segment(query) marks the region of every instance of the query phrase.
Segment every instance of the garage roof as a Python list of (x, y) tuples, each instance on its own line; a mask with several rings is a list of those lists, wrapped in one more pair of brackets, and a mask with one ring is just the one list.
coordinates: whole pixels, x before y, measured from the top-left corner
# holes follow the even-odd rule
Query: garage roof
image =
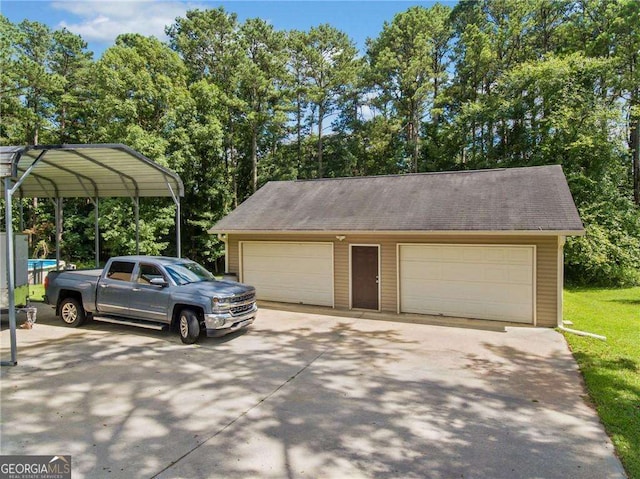
[(19, 189), (23, 197), (50, 197), (54, 198), (85, 197), (171, 197), (184, 196), (183, 183), (178, 175), (123, 144), (84, 144), (76, 145), (2, 146), (0, 152), (2, 162), (11, 161), (13, 170), (12, 175), (19, 180), (24, 177)]
[(269, 182), (211, 229), (211, 233), (274, 232), (345, 232), (349, 231), (386, 232), (520, 232), (575, 235), (584, 234), (584, 229), (561, 167), (551, 166), (369, 177), (359, 177), (298, 181)]

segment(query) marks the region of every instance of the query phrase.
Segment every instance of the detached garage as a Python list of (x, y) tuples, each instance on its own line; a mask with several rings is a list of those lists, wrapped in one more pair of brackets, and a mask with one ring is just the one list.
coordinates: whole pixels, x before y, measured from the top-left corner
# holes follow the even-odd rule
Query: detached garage
[(563, 247), (566, 236), (585, 233), (560, 165), (540, 167), (278, 182), (267, 184), (211, 229), (226, 242), (227, 271), (238, 274), (240, 280), (255, 286), (260, 300), (327, 306), (342, 309), (369, 310), (494, 320), (554, 327), (562, 321)]

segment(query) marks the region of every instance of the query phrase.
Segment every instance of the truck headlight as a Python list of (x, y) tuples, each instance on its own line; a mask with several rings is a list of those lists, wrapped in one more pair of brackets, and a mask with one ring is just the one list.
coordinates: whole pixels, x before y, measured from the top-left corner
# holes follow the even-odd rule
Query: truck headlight
[(229, 309), (229, 303), (225, 301), (226, 300), (217, 297), (213, 297), (212, 300), (212, 309), (214, 313), (216, 313), (226, 311)]

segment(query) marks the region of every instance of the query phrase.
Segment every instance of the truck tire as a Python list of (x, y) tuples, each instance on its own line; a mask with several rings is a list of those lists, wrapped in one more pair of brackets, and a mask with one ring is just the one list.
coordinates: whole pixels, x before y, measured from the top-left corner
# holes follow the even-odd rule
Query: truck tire
[(183, 309), (180, 313), (178, 321), (178, 328), (181, 340), (185, 344), (194, 344), (198, 339), (201, 331), (198, 316), (192, 309)]
[(60, 316), (66, 325), (72, 327), (77, 327), (83, 324), (86, 318), (86, 314), (83, 307), (77, 299), (69, 297), (62, 300), (59, 310), (60, 312)]

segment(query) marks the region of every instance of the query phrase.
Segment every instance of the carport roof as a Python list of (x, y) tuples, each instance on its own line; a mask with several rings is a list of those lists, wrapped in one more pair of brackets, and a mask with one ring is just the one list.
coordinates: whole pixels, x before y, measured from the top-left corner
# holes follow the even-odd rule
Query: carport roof
[(227, 216), (219, 221), (210, 231), (220, 233), (333, 232), (359, 232), (476, 233), (582, 235), (584, 229), (561, 167), (555, 165), (534, 167), (365, 177), (357, 177), (299, 181), (280, 181), (268, 183)]
[(123, 144), (86, 144), (78, 145), (63, 145), (13, 146), (0, 146), (0, 153), (3, 165), (11, 163), (12, 175), (20, 182), (19, 191), (23, 197), (50, 197), (54, 198), (87, 197), (173, 197), (184, 196), (184, 188), (180, 177), (174, 172), (154, 162), (148, 158)]

